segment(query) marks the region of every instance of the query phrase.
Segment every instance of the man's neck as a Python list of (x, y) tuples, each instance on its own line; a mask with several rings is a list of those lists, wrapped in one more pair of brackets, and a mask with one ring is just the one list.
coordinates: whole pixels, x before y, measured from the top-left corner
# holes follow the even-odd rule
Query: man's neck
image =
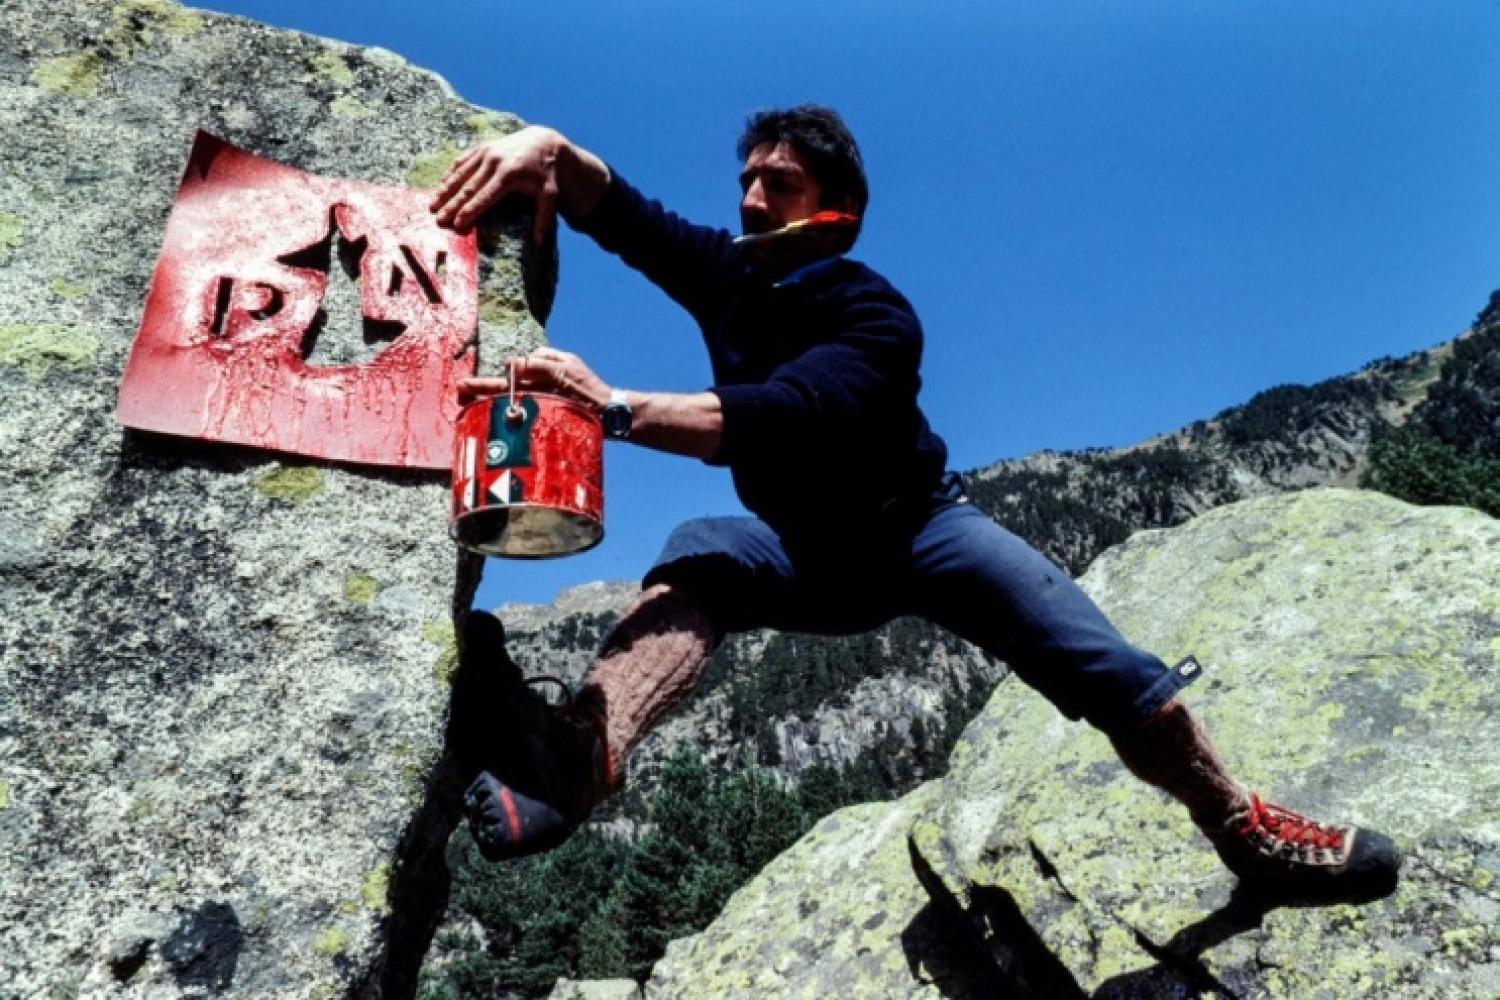
[(748, 269), (755, 275), (772, 283), (781, 283), (799, 271), (824, 260), (842, 255), (849, 248), (845, 239), (831, 239), (825, 234), (807, 234), (781, 242), (748, 248), (746, 257)]

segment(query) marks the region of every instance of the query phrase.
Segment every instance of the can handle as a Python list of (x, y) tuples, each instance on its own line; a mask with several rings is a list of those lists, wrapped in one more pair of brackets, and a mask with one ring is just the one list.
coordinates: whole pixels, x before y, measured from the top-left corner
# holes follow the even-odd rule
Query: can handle
[(508, 404), (504, 414), (506, 422), (513, 426), (519, 425), (525, 418), (524, 410), (517, 404), (516, 398), (518, 366), (524, 362), (514, 358), (508, 364), (509, 372), (508, 382), (509, 394)]

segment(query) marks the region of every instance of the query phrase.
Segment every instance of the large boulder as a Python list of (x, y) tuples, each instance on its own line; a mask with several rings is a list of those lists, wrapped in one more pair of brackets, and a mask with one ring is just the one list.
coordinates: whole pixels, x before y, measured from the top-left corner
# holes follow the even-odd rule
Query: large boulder
[[(124, 433), (113, 419), (117, 390), (192, 137), (202, 127), (254, 152), (318, 173), (394, 185), (430, 187), (460, 149), (520, 123), (461, 102), (441, 79), (394, 56), (152, 1), (20, 0), (0, 17), (0, 431), (0, 996), (408, 996), (447, 889), (441, 850), (454, 821), (443, 759), (456, 608), (468, 608), (478, 571), (446, 538), (446, 476), (332, 465), (243, 449)], [(513, 219), (482, 234), (480, 313), (487, 357), (536, 343), (551, 290), (554, 257), (525, 247), (526, 220)]]
[(1238, 888), (1178, 807), (1127, 775), (1100, 734), (1067, 721), (1017, 681), (1005, 682), (956, 747), (948, 775), (893, 803), (859, 807), (830, 816), (740, 892), (708, 930), (671, 946), (647, 989), (650, 997), (907, 996), (1166, 997), (1493, 997), (1500, 988), (1500, 638), (1500, 522), (1470, 509), (1413, 507), (1373, 493), (1327, 490), (1249, 501), (1212, 511), (1177, 529), (1142, 533), (1100, 557), (1081, 582), (1131, 640), (1168, 658), (1195, 652), (1208, 671), (1184, 696), (1206, 723), (1237, 774), (1295, 809), (1372, 825), (1393, 835), (1409, 855), (1397, 893), (1367, 905), (1268, 908)]

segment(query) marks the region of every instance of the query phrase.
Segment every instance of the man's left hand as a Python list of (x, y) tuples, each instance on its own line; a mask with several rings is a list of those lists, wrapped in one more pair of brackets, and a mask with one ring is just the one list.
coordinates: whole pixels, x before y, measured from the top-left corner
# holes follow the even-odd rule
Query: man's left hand
[[(517, 390), (549, 392), (584, 403), (596, 412), (600, 411), (610, 399), (611, 389), (577, 355), (547, 347), (541, 347), (527, 355), (506, 358), (507, 369), (515, 374)], [(509, 377), (461, 379), (457, 388), (461, 398), (502, 394), (510, 391)]]

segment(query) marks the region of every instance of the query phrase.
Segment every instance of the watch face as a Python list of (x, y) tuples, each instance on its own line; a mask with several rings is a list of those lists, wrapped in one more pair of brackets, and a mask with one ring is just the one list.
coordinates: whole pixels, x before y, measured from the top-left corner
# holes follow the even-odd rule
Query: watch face
[(608, 436), (618, 438), (627, 436), (631, 426), (632, 414), (629, 407), (621, 404), (610, 404), (605, 406), (601, 414), (601, 420), (604, 431)]

